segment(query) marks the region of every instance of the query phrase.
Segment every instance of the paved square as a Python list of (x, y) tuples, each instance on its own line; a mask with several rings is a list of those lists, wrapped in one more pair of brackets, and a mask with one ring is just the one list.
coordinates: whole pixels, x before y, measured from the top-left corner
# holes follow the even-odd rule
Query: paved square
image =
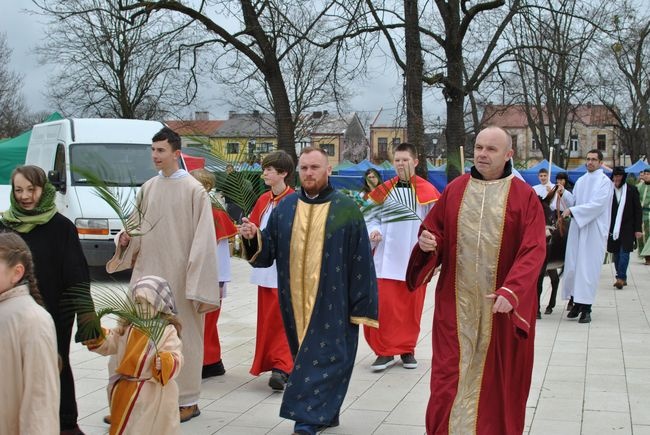
[[(560, 301), (553, 313), (538, 321), (533, 379), (527, 407), (526, 432), (531, 435), (629, 434), (650, 435), (650, 356), (650, 266), (644, 266), (633, 252), (628, 273), (628, 284), (622, 291), (613, 288), (614, 272), (611, 264), (603, 266), (591, 324), (580, 324), (565, 317), (564, 302)], [(267, 385), (268, 373), (256, 378), (248, 373), (254, 352), (257, 288), (248, 283), (250, 266), (245, 262), (233, 257), (233, 281), (229, 286), (219, 324), (226, 375), (203, 381), (200, 405), (201, 416), (181, 425), (183, 435), (222, 434), (226, 435), (291, 434), (294, 422), (278, 417), (281, 393), (273, 392)], [(373, 373), (369, 367), (375, 357), (361, 335), (355, 368), (341, 415), (341, 426), (326, 430), (326, 434), (368, 435), (424, 434), (424, 416), (428, 398), (434, 282), (429, 287), (421, 324), (422, 328), (416, 354), (419, 364), (418, 369), (406, 370), (399, 363), (382, 373)], [(76, 384), (80, 425), (87, 434), (106, 434), (108, 429), (101, 419), (108, 412), (106, 395), (107, 359), (86, 350), (82, 345), (72, 343), (71, 358)], [(541, 311), (546, 307), (550, 284), (546, 279)]]

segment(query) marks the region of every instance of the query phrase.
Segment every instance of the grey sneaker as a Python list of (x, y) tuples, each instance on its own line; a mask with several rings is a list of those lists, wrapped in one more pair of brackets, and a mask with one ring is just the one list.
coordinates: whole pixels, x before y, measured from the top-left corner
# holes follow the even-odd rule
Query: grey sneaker
[(414, 354), (412, 353), (406, 353), (408, 354), (403, 354), (399, 357), (401, 357), (403, 367), (407, 369), (413, 369), (417, 368), (418, 364), (417, 360), (414, 358)]
[(372, 371), (382, 371), (395, 364), (395, 361), (393, 356), (378, 356), (371, 366)]

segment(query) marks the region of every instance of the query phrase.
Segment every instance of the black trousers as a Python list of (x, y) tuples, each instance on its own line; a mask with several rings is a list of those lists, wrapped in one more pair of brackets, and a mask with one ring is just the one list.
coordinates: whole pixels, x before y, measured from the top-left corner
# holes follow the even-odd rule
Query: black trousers
[(77, 424), (78, 414), (75, 391), (75, 385), (69, 358), (72, 329), (74, 319), (74, 315), (57, 315), (55, 319), (55, 324), (57, 336), (58, 351), (62, 364), (60, 376), (60, 387), (61, 391), (59, 412), (60, 416), (60, 430), (74, 429)]
[(545, 262), (541, 269), (538, 279), (537, 285), (538, 301), (538, 312), (541, 308), (541, 296), (543, 289), (543, 280), (547, 273), (551, 281), (551, 294), (549, 302), (548, 307), (553, 308), (555, 307), (556, 303), (557, 294), (559, 286), (559, 275), (557, 269), (546, 270), (547, 263)]

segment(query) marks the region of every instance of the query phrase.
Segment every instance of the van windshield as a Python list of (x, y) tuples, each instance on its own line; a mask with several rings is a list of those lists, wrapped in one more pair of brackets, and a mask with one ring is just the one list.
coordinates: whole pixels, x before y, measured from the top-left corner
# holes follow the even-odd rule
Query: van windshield
[(157, 173), (151, 159), (151, 144), (72, 144), (69, 149), (72, 180), (72, 185), (85, 185), (89, 181), (81, 174), (75, 172), (75, 168), (79, 168), (101, 177), (108, 185), (123, 186), (140, 186), (146, 181)]

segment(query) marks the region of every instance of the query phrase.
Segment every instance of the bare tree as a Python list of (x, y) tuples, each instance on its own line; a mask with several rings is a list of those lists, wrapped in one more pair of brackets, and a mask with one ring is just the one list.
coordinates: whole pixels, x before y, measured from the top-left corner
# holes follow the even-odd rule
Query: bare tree
[[(341, 114), (345, 109), (345, 104), (349, 97), (347, 88), (352, 78), (337, 68), (338, 62), (336, 49), (322, 49), (304, 40), (300, 40), (289, 53), (280, 60), (287, 90), (294, 129), (294, 136), (298, 141), (308, 135), (322, 117), (316, 119), (312, 117), (313, 112), (320, 112), (324, 110), (337, 111)], [(241, 61), (230, 51), (217, 58), (214, 65), (221, 65), (220, 68), (213, 67), (212, 71), (217, 81), (227, 86), (226, 95), (220, 99), (236, 110), (252, 113), (257, 111), (271, 115), (276, 112), (276, 105), (271, 90), (261, 71), (249, 62)]]
[(45, 41), (38, 49), (41, 60), (55, 67), (54, 74), (49, 83), (48, 97), (63, 113), (91, 116), (148, 119), (158, 119), (165, 115), (172, 114), (192, 101), (196, 95), (197, 85), (194, 72), (186, 66), (183, 54), (190, 49), (186, 48), (187, 38), (183, 26), (177, 26), (169, 17), (161, 16), (129, 19), (113, 0), (34, 0), (39, 12), (49, 19)]
[[(447, 114), (445, 132), (448, 159), (447, 175), (450, 180), (461, 174), (459, 149), (465, 142), (465, 100), (467, 95), (477, 90), (483, 81), (510, 51), (502, 51), (499, 42), (505, 29), (522, 6), (522, 0), (497, 0), (478, 2), (473, 5), (464, 0), (436, 0), (429, 14), (424, 6), (420, 8), (416, 0), (405, 0), (402, 5), (405, 14), (399, 15), (395, 4), (385, 1), (365, 0), (376, 25), (389, 42), (391, 53), (405, 73), (407, 96), (407, 115), (417, 118), (407, 122), (410, 134), (414, 134), (417, 140), (423, 130), (416, 119), (422, 119), (422, 85), (440, 87), (446, 103)], [(474, 42), (471, 46), (472, 51), (479, 54), (474, 63), (466, 63), (467, 58), (471, 54), (468, 50), (470, 38)], [(390, 29), (404, 29), (404, 52), (399, 42), (400, 35)], [(480, 17), (489, 15), (490, 26), (477, 25)]]
[[(163, 11), (175, 13), (174, 17), (181, 17), (188, 24), (198, 24), (203, 28), (201, 46), (217, 46), (229, 52), (241, 62), (248, 62), (262, 74), (275, 119), (279, 148), (286, 151), (295, 158), (295, 124), (283, 61), (301, 47), (301, 41), (320, 35), (338, 31), (337, 26), (341, 21), (339, 17), (354, 13), (354, 8), (348, 9), (343, 2), (336, 0), (326, 0), (312, 3), (299, 0), (223, 1), (198, 0), (192, 3), (182, 3), (174, 1), (120, 0), (119, 5), (122, 10), (131, 12), (131, 18), (152, 17)], [(347, 20), (342, 23), (351, 23), (355, 20)]]
[(23, 82), (22, 76), (9, 69), (11, 62), (12, 51), (7, 44), (6, 36), (3, 32), (0, 36), (0, 138), (15, 136), (27, 128), (26, 121), (26, 109), (24, 99), (21, 91)]
[[(530, 7), (515, 17), (515, 25), (508, 37), (509, 45), (514, 48), (516, 68), (513, 79), (508, 83), (512, 86), (510, 93), (515, 96), (515, 101), (523, 107), (533, 139), (545, 158), (549, 158), (550, 150), (555, 144), (563, 145), (568, 143), (577, 114), (575, 110), (592, 96), (593, 88), (587, 73), (592, 66), (595, 39), (606, 16), (604, 6), (578, 0), (543, 0), (535, 7)], [(561, 146), (554, 155), (554, 163), (564, 167), (566, 155)]]
[(602, 103), (606, 105), (619, 122), (621, 126), (619, 139), (622, 146), (622, 151), (630, 154), (633, 162), (643, 155), (648, 156), (650, 151), (650, 17), (646, 14), (640, 14), (638, 9), (625, 2), (613, 16), (609, 26), (608, 39), (602, 42), (598, 66), (599, 88), (599, 97)]

